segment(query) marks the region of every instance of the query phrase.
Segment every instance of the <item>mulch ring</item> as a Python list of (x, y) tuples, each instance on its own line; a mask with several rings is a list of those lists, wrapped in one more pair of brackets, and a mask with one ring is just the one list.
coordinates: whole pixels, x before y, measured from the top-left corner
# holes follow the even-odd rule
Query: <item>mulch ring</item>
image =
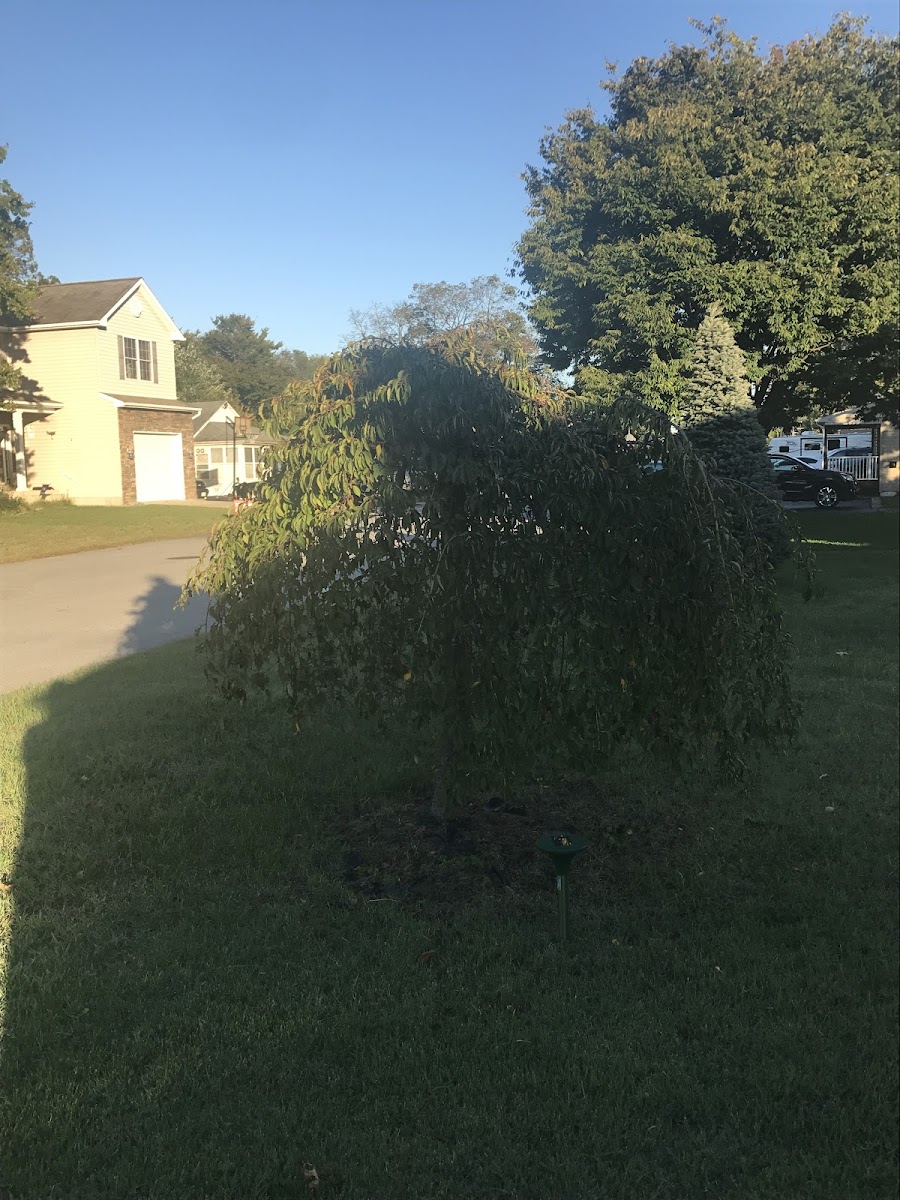
[(495, 890), (524, 899), (552, 887), (553, 870), (546, 856), (535, 847), (538, 836), (549, 831), (583, 834), (590, 848), (576, 860), (579, 889), (611, 884), (611, 875), (626, 870), (637, 859), (658, 858), (689, 839), (685, 824), (679, 815), (665, 812), (641, 819), (629, 814), (624, 797), (603, 793), (587, 778), (564, 778), (554, 783), (521, 790), (511, 800), (489, 795), (467, 802), (453, 821), (445, 824), (431, 817), (428, 795), (412, 793), (405, 802), (371, 799), (360, 802), (339, 829), (346, 850), (341, 864), (344, 881), (357, 897), (366, 900), (395, 900), (456, 908)]

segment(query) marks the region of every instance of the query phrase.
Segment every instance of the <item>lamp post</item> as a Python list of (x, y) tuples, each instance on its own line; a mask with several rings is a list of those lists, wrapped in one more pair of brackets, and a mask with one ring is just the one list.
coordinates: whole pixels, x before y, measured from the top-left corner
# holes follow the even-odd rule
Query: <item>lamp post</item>
[(237, 479), (237, 463), (236, 446), (238, 435), (243, 441), (248, 436), (251, 426), (251, 418), (245, 414), (241, 414), (229, 421), (226, 416), (226, 424), (230, 424), (232, 431), (232, 497), (235, 498)]
[(559, 938), (561, 943), (565, 943), (567, 939), (568, 907), (567, 881), (572, 859), (587, 848), (586, 839), (577, 833), (552, 832), (541, 836), (537, 843), (538, 848), (550, 857), (555, 870), (559, 917)]
[(237, 429), (236, 419), (231, 422), (232, 428), (232, 498), (235, 499), (236, 489), (236, 451)]

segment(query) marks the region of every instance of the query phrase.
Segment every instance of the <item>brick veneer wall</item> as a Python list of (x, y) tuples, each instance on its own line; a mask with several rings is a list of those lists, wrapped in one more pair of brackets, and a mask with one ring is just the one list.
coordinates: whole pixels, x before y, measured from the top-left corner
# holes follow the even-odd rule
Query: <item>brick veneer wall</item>
[(118, 413), (123, 497), (123, 504), (133, 504), (137, 502), (134, 454), (134, 432), (180, 433), (182, 437), (185, 490), (185, 499), (194, 499), (196, 494), (192, 414), (121, 408)]

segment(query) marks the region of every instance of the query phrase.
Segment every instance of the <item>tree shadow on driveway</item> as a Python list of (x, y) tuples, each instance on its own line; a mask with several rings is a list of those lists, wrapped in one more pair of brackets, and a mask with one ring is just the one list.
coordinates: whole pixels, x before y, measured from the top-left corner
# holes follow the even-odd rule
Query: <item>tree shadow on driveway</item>
[(131, 623), (121, 639), (117, 651), (118, 656), (142, 652), (181, 638), (192, 637), (205, 622), (207, 610), (206, 599), (201, 596), (193, 597), (184, 608), (177, 607), (181, 594), (181, 588), (158, 574), (152, 578), (148, 590), (139, 597), (130, 613)]

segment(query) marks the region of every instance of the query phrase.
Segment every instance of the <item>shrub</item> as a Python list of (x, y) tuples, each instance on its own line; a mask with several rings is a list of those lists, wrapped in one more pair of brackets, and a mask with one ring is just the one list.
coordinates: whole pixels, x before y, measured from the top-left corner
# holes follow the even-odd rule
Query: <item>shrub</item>
[(26, 505), (18, 495), (10, 488), (6, 485), (0, 485), (0, 515), (9, 515), (20, 514), (25, 511)]

